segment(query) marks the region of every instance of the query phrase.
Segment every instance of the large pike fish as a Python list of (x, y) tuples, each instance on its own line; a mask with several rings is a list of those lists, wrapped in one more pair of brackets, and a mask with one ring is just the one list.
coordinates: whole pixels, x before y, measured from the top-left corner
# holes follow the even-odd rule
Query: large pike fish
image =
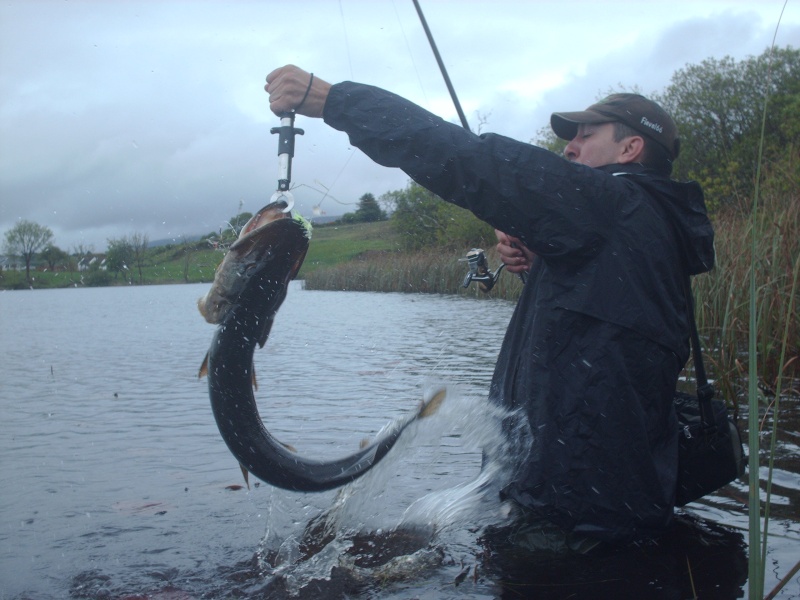
[(222, 437), (242, 468), (267, 483), (285, 489), (308, 492), (332, 489), (353, 481), (368, 471), (389, 452), (407, 426), (417, 419), (434, 413), (445, 395), (442, 391), (421, 405), (417, 412), (390, 427), (372, 443), (341, 459), (329, 461), (310, 460), (297, 455), (291, 448), (275, 439), (264, 426), (258, 412), (253, 388), (255, 383), (253, 357), (256, 345), (264, 347), (276, 314), (286, 296), (288, 285), (300, 269), (309, 246), (310, 224), (298, 216), (294, 218), (283, 212), (284, 204), (277, 201), (261, 209), (244, 227), (217, 270), (214, 282), (208, 294), (197, 303), (207, 321), (218, 326), (200, 373), (208, 375), (209, 392), (213, 413)]

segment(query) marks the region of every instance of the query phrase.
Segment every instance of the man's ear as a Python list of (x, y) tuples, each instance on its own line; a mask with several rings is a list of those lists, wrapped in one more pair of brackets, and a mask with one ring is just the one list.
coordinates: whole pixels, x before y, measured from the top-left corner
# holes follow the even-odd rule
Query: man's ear
[(625, 164), (637, 162), (641, 162), (644, 155), (644, 146), (645, 144), (643, 138), (639, 136), (629, 136), (623, 140), (623, 144), (620, 150), (617, 162), (619, 164)]

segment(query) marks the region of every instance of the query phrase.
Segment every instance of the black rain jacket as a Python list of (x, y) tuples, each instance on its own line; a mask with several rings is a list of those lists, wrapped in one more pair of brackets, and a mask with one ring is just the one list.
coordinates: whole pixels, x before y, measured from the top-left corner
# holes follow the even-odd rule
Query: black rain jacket
[(613, 165), (597, 169), (572, 163), (544, 149), (494, 134), (475, 135), (391, 93), (369, 86), (348, 82), (332, 86), (323, 114), (327, 124), (348, 134), (351, 142), (379, 164), (403, 169), (414, 180), (446, 200), (468, 209), (495, 228), (520, 238), (537, 256), (501, 347), (490, 391), (491, 400), (524, 416), (533, 442), (503, 495), (570, 531), (608, 541), (626, 541), (657, 535), (669, 524), (673, 511), (677, 466), (677, 423), (672, 401), (678, 375), (689, 357), (689, 328), (683, 286), (689, 275), (711, 270), (714, 260), (713, 233), (697, 183), (679, 183), (649, 172), (640, 165)]

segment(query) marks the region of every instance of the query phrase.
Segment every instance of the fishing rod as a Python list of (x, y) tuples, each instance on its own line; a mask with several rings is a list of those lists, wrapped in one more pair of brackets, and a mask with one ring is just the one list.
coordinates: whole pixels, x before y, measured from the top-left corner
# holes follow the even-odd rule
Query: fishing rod
[(418, 0), (412, 0), (415, 7), (428, 40), (443, 77), (446, 85), (456, 109), (458, 115), (464, 128), (470, 132), (470, 128), (446, 69), (421, 8)]
[[(469, 265), (469, 271), (462, 284), (465, 289), (474, 281), (479, 283), (480, 290), (488, 293), (492, 289), (505, 265), (504, 262), (493, 274), (489, 269), (484, 251), (479, 248), (473, 248), (467, 254), (465, 259)], [(464, 113), (435, 42), (418, 0), (412, 0), (448, 90), (464, 129), (471, 131)], [(527, 280), (526, 273), (518, 273), (524, 286)]]

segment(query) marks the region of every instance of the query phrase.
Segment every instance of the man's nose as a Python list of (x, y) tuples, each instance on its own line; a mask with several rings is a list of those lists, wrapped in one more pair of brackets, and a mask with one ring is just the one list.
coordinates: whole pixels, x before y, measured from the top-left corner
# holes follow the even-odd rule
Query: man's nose
[(568, 160), (572, 161), (576, 160), (579, 155), (579, 146), (573, 138), (566, 146), (563, 151), (564, 155)]

